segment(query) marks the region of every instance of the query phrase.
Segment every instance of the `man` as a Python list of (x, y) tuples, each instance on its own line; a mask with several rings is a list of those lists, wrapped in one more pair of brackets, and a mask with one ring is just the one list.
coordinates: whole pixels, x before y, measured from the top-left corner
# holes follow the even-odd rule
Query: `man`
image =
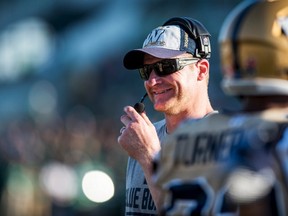
[(153, 184), (152, 177), (152, 165), (154, 157), (161, 150), (161, 143), (168, 133), (172, 133), (178, 126), (181, 122), (187, 119), (198, 119), (208, 115), (214, 112), (209, 100), (208, 94), (209, 64), (208, 60), (211, 54), (210, 41), (209, 39), (210, 35), (203, 25), (196, 20), (185, 17), (174, 17), (152, 31), (145, 40), (142, 49), (136, 49), (127, 53), (124, 58), (124, 66), (128, 69), (139, 69), (140, 76), (144, 81), (144, 85), (148, 95), (154, 106), (155, 110), (164, 113), (165, 119), (154, 124), (150, 121), (145, 112), (138, 113), (131, 105), (124, 108), (125, 115), (121, 116), (121, 121), (124, 125), (117, 140), (130, 157), (128, 161), (127, 171), (126, 194), (126, 215), (156, 215), (158, 207), (161, 202), (161, 191)]
[(224, 92), (239, 98), (243, 106), (239, 112), (213, 115), (199, 121), (187, 121), (179, 126), (174, 133), (168, 136), (157, 158), (155, 172), (155, 183), (164, 189), (165, 199), (161, 211), (161, 215), (240, 215), (283, 216), (288, 215), (288, 91), (288, 0), (265, 1), (244, 1), (231, 12), (225, 21), (221, 30), (219, 40), (224, 78), (222, 84)]

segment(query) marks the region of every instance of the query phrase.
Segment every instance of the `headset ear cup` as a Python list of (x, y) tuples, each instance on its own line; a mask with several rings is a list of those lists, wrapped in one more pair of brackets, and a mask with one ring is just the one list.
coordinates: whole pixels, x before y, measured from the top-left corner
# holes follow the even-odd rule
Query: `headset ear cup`
[(204, 25), (197, 20), (191, 18), (185, 17), (173, 17), (165, 22), (162, 26), (173, 25), (177, 25), (187, 33), (189, 37), (196, 41), (196, 57), (203, 58), (210, 58), (211, 54), (211, 49), (210, 38), (211, 36), (207, 29), (204, 26)]

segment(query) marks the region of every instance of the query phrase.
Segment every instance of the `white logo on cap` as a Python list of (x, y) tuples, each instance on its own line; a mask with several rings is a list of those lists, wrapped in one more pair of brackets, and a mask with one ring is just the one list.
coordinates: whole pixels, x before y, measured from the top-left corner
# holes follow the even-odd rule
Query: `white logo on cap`
[(160, 26), (152, 31), (147, 37), (143, 44), (143, 48), (146, 47), (156, 47), (169, 49), (176, 50), (180, 50), (180, 45), (181, 37), (180, 28), (177, 26)]
[(165, 30), (165, 29), (158, 28), (154, 30), (153, 30), (148, 36), (144, 42), (143, 47), (152, 46), (164, 46), (166, 42), (158, 40), (160, 39), (162, 34), (164, 34)]

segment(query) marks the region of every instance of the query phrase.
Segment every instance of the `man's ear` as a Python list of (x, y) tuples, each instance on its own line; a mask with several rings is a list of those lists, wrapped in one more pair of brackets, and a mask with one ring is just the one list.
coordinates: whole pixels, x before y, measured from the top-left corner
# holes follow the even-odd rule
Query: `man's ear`
[(201, 60), (197, 62), (197, 66), (199, 69), (198, 79), (199, 81), (202, 80), (207, 79), (209, 75), (209, 64), (208, 60), (204, 59), (201, 59)]

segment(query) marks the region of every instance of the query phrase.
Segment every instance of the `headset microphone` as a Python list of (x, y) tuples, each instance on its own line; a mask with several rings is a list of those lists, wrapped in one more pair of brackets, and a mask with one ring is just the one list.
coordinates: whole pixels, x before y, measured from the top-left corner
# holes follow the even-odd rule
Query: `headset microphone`
[(134, 105), (134, 109), (139, 113), (140, 113), (144, 112), (145, 108), (145, 106), (143, 102), (147, 95), (147, 94), (146, 92), (142, 98), (141, 98), (140, 102), (138, 102)]

